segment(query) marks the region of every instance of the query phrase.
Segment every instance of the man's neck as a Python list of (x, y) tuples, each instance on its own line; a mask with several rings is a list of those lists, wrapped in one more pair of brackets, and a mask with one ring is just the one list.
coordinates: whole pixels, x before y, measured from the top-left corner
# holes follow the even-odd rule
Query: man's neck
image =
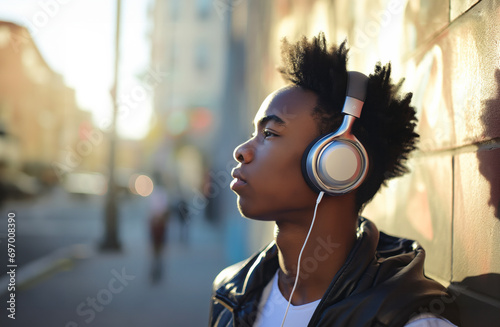
[[(298, 283), (292, 299), (292, 304), (299, 305), (315, 301), (321, 298), (327, 289), (338, 270), (342, 267), (356, 239), (357, 215), (353, 207), (347, 206), (336, 198), (325, 197), (318, 207), (316, 220), (302, 255)], [(297, 272), (297, 265), (300, 252), (308, 232), (313, 213), (311, 212), (310, 217), (304, 217), (300, 219), (281, 221), (276, 221), (275, 238), (279, 251), (279, 259), (280, 267), (278, 285), (284, 297), (288, 299), (292, 290)]]

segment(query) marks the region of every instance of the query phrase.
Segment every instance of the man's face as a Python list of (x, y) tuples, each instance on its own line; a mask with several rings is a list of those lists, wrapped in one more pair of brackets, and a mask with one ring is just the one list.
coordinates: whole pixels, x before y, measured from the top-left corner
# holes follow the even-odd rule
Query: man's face
[(262, 104), (253, 122), (255, 129), (251, 138), (236, 148), (233, 155), (239, 164), (233, 171), (234, 180), (231, 184), (231, 189), (238, 194), (238, 206), (242, 214), (246, 217), (263, 220), (272, 220), (287, 219), (293, 213), (310, 210), (314, 207), (317, 195), (308, 187), (301, 173), (301, 159), (307, 145), (319, 136), (316, 123), (312, 115), (317, 99), (315, 93), (296, 87), (283, 87), (269, 95)]

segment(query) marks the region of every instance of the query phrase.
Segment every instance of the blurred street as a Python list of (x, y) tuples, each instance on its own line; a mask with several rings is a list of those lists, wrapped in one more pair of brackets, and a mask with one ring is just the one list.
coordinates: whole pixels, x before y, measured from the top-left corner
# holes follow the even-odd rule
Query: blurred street
[[(98, 247), (103, 234), (103, 197), (96, 196), (78, 197), (57, 189), (53, 192), (31, 201), (6, 203), (2, 208), (0, 219), (0, 246), (2, 253), (0, 296), (0, 326), (44, 327), (49, 326), (73, 327), (78, 326), (177, 326), (203, 326), (207, 324), (211, 284), (215, 276), (226, 264), (222, 250), (223, 243), (220, 234), (201, 217), (193, 217), (187, 242), (180, 238), (180, 228), (176, 215), (171, 216), (167, 244), (162, 259), (163, 270), (160, 279), (155, 282), (151, 279), (152, 256), (149, 237), (148, 218), (149, 211), (147, 198), (132, 196), (120, 198), (119, 203), (120, 214), (119, 233), (123, 251), (116, 253), (100, 252)], [(16, 309), (15, 320), (8, 319), (7, 302), (9, 295), (7, 288), (7, 214), (13, 210), (16, 214)]]

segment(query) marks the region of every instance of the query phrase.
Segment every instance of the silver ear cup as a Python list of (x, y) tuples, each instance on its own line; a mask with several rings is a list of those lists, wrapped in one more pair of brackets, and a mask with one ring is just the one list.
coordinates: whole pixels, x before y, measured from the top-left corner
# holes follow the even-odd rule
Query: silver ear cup
[(365, 177), (367, 172), (366, 151), (359, 142), (346, 139), (335, 139), (320, 151), (316, 160), (315, 172), (312, 174), (316, 176), (316, 181), (318, 188), (332, 195), (346, 193), (354, 189), (361, 184)]
[(331, 143), (319, 154), (317, 172), (320, 179), (329, 185), (343, 185), (348, 184), (355, 180), (359, 174), (361, 161), (360, 152), (346, 141), (338, 140)]
[(358, 187), (364, 180), (367, 174), (369, 166), (368, 156), (364, 147), (355, 136), (350, 133), (351, 127), (356, 117), (345, 115), (343, 123), (337, 132), (326, 135), (318, 140), (315, 140), (304, 154), (303, 165), (303, 174), (310, 187), (317, 192), (322, 191), (329, 195), (339, 195), (347, 193)]

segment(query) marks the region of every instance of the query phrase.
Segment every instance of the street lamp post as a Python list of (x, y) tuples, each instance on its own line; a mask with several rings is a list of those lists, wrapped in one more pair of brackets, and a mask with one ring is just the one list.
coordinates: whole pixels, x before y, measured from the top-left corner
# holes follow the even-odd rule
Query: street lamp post
[(116, 24), (115, 47), (114, 83), (111, 93), (113, 100), (113, 107), (111, 127), (109, 135), (110, 137), (109, 160), (109, 174), (108, 189), (105, 210), (105, 233), (103, 242), (101, 244), (101, 249), (109, 251), (118, 251), (122, 248), (118, 236), (118, 212), (116, 200), (117, 190), (116, 191), (115, 172), (116, 150), (117, 138), (116, 125), (118, 106), (117, 100), (118, 84), (119, 58), (120, 32), (121, 0), (117, 0), (116, 7)]

